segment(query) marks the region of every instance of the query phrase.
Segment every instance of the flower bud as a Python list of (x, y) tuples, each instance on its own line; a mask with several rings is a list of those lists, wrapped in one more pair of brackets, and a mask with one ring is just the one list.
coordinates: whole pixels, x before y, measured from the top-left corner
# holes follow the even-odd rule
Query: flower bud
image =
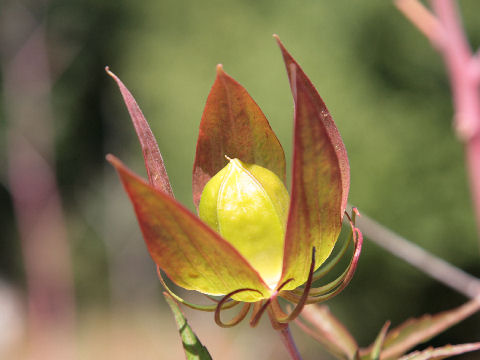
[(219, 233), (226, 240), (231, 243), (260, 275), (267, 285), (274, 289), (281, 275), (284, 246), (284, 237), (289, 204), (289, 195), (282, 181), (272, 171), (257, 165), (246, 164), (237, 159), (230, 159), (229, 163), (213, 177), (209, 181), (203, 189), (199, 206), (199, 214), (200, 218)]

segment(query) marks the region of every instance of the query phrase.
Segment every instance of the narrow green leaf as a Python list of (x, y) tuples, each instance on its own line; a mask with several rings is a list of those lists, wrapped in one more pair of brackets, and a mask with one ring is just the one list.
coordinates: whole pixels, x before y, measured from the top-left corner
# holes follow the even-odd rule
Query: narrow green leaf
[(107, 158), (116, 169), (128, 194), (133, 205), (149, 252), (153, 259), (172, 281), (184, 288), (216, 295), (226, 294), (239, 289), (253, 289), (257, 291), (245, 291), (234, 296), (234, 300), (249, 301), (255, 301), (270, 295), (270, 291), (258, 274), (233, 246), (226, 241), (169, 195), (155, 189), (123, 165), (121, 161), (110, 154)]
[[(415, 346), (428, 340), (468, 317), (480, 310), (480, 302), (477, 300), (472, 300), (455, 309), (439, 313), (435, 315), (425, 315), (420, 318), (408, 320), (396, 328), (391, 330), (386, 336), (381, 354), (381, 359), (397, 359), (407, 351)], [(362, 354), (366, 353), (362, 350)]]
[(463, 354), (469, 352), (476, 351), (480, 350), (480, 342), (475, 343), (466, 344), (458, 345), (447, 345), (440, 348), (429, 348), (425, 350), (421, 351), (416, 351), (410, 354), (403, 356), (398, 360), (438, 360), (448, 358), (454, 356)]
[(285, 243), (283, 274), (280, 282), (291, 278), (295, 280), (288, 284), (288, 289), (292, 289), (304, 283), (308, 276), (311, 248), (316, 247), (316, 269), (320, 266), (330, 254), (340, 233), (343, 215), (346, 208), (350, 177), (348, 160), (345, 148), (339, 133), (327, 108), (317, 91), (300, 67), (277, 38), (285, 62), (295, 104), (295, 115), (294, 146), (291, 201)]
[(327, 306), (310, 305), (304, 308), (300, 316), (306, 323), (296, 320), (297, 325), (309, 335), (319, 342), (324, 345), (329, 352), (338, 358), (343, 359), (357, 359), (358, 345), (353, 337), (346, 328), (329, 310)]
[(198, 207), (202, 191), (209, 179), (227, 165), (226, 155), (231, 158), (237, 158), (246, 163), (259, 165), (272, 171), (283, 181), (285, 181), (285, 158), (283, 150), (278, 140), (261, 110), (243, 87), (223, 71), (222, 65), (217, 66), (217, 76), (207, 100), (200, 126), (193, 172), (193, 194), (195, 206)]
[(174, 315), (177, 326), (182, 340), (182, 344), (185, 352), (186, 360), (210, 360), (212, 359), (207, 349), (202, 344), (196, 335), (188, 324), (188, 322), (175, 301), (170, 295), (164, 292), (164, 296), (166, 301)]
[(370, 359), (373, 360), (379, 360), (380, 358), (380, 354), (383, 347), (383, 346), (387, 332), (390, 325), (390, 321), (387, 321), (382, 328), (377, 336), (377, 337), (373, 345), (371, 354), (370, 355)]
[(121, 93), (130, 116), (139, 140), (143, 154), (146, 168), (150, 184), (159, 190), (173, 197), (173, 192), (156, 139), (153, 134), (147, 121), (133, 96), (120, 79), (106, 67), (106, 71), (116, 82)]

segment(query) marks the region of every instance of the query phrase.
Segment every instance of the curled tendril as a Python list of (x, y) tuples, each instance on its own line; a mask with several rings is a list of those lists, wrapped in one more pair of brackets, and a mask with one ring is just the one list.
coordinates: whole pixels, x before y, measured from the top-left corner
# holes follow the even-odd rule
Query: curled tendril
[(225, 309), (223, 306), (232, 296), (241, 292), (249, 291), (253, 291), (261, 294), (259, 290), (246, 288), (244, 289), (240, 289), (233, 291), (225, 296), (220, 300), (216, 306), (215, 313), (215, 322), (221, 327), (225, 328), (234, 326), (241, 322), (246, 316), (251, 306), (251, 303), (245, 303), (240, 311), (231, 321), (227, 322), (223, 322), (220, 317), (221, 311)]
[[(313, 275), (315, 267), (315, 247), (313, 247), (312, 252), (312, 259), (308, 278), (304, 288), (303, 293), (300, 299), (295, 307), (289, 315), (281, 316), (282, 315), (276, 317), (276, 321), (280, 323), (287, 323), (295, 319), (300, 313), (305, 305), (309, 295), (313, 279)], [(275, 313), (275, 307), (272, 307), (273, 313)], [(275, 301), (276, 305), (279, 303)]]
[[(351, 230), (346, 241), (344, 241), (340, 250), (327, 264), (321, 267), (318, 271), (314, 273), (313, 279), (313, 283), (322, 278), (334, 268), (344, 256), (349, 246), (352, 241), (355, 231)], [(311, 290), (310, 295), (321, 295), (329, 293), (333, 289), (339, 285), (346, 275), (348, 267), (338, 278), (328, 284)], [(360, 215), (356, 208), (352, 208), (352, 218), (346, 211), (345, 214), (349, 222), (355, 224), (356, 215)], [(303, 289), (299, 288), (294, 290), (290, 290), (296, 295), (302, 296), (303, 292)]]
[(275, 306), (278, 305), (277, 297), (281, 294), (282, 289), (290, 282), (294, 279), (288, 279), (279, 286), (271, 296), (252, 316), (250, 323), (252, 327), (256, 326), (264, 312), (268, 309), (269, 316), (273, 327), (277, 329), (282, 328), (282, 324), (285, 324), (295, 319), (299, 315), (305, 304), (312, 282), (315, 265), (315, 246), (312, 250), (312, 259), (308, 278), (304, 290), (304, 294), (294, 309), (289, 315), (274, 310), (278, 307)]
[(268, 309), (267, 308), (269, 317), (272, 327), (276, 330), (281, 330), (288, 326), (286, 323), (280, 323), (277, 319), (279, 315), (280, 314), (284, 316), (286, 316), (286, 315), (280, 307), (278, 303), (277, 299), (274, 299), (271, 304), (271, 305)]
[(350, 232), (349, 236), (346, 241), (344, 241), (340, 250), (327, 264), (323, 266), (316, 272), (315, 273), (313, 277), (313, 282), (315, 282), (323, 277), (333, 269), (339, 262), (342, 259), (346, 252), (352, 240), (352, 235)]
[[(212, 312), (216, 311), (219, 305), (218, 304), (208, 305), (200, 305), (189, 302), (185, 300), (173, 292), (167, 285), (161, 273), (159, 266), (157, 265), (156, 270), (157, 268), (157, 274), (160, 281), (162, 285), (165, 289), (175, 300), (184, 305), (193, 309), (208, 312)], [(228, 309), (233, 307), (239, 304), (239, 301), (230, 300), (232, 301), (222, 303), (222, 309)]]
[[(355, 225), (356, 216), (359, 215), (357, 208), (352, 208), (352, 215), (351, 217), (346, 213), (348, 219), (351, 227), (353, 241), (355, 246), (354, 252), (347, 268), (337, 279), (323, 287), (316, 288), (311, 290), (305, 301), (306, 304), (309, 304), (322, 302), (334, 297), (342, 291), (348, 284), (352, 278), (357, 266), (363, 242), (363, 236), (360, 230)], [(301, 296), (293, 290), (294, 291), (285, 291), (280, 295), (285, 299), (294, 303), (299, 303), (303, 300), (303, 295)]]
[(217, 303), (222, 299), (219, 299), (211, 295), (202, 293), (202, 295), (203, 295), (210, 300), (216, 303)]
[(250, 326), (255, 327), (253, 326), (252, 325), (253, 319), (257, 317), (259, 312), (262, 310), (264, 302), (264, 300), (260, 300), (260, 301), (254, 303), (253, 306), (252, 314), (250, 322)]
[(261, 317), (265, 311), (269, 306), (272, 300), (276, 298), (281, 290), (290, 282), (294, 280), (293, 278), (287, 280), (280, 285), (266, 302), (262, 305), (260, 307), (252, 316), (252, 318), (250, 322), (250, 327), (255, 327), (258, 323)]
[[(263, 314), (267, 311), (273, 328), (280, 331), (291, 321), (296, 319), (306, 304), (311, 304), (325, 301), (335, 296), (343, 290), (351, 280), (356, 269), (363, 242), (363, 236), (361, 232), (355, 225), (356, 216), (360, 215), (356, 208), (352, 208), (351, 216), (345, 212), (351, 228), (351, 232), (338, 254), (323, 268), (314, 275), (316, 247), (312, 247), (312, 258), (308, 278), (303, 289), (283, 290), (284, 287), (294, 279), (290, 278), (277, 287), (269, 298), (252, 303), (244, 303), (238, 314), (228, 322), (222, 322), (221, 317), (221, 311), (232, 308), (241, 302), (232, 299), (233, 295), (247, 291), (253, 291), (261, 294), (259, 290), (247, 288), (235, 290), (224, 296), (219, 300), (205, 293), (208, 298), (216, 303), (212, 305), (199, 305), (188, 302), (177, 295), (168, 287), (163, 278), (159, 267), (157, 265), (157, 273), (160, 281), (168, 293), (178, 302), (190, 308), (203, 311), (214, 312), (215, 322), (222, 327), (232, 327), (241, 322), (247, 315), (253, 305), (252, 316), (250, 322), (251, 327), (256, 327)], [(344, 255), (352, 239), (354, 244), (354, 251), (348, 266), (342, 274), (334, 280), (326, 285), (316, 288), (312, 288), (312, 283), (322, 277), (334, 267)], [(278, 301), (278, 296), (296, 304), (295, 308), (288, 314), (284, 312)]]

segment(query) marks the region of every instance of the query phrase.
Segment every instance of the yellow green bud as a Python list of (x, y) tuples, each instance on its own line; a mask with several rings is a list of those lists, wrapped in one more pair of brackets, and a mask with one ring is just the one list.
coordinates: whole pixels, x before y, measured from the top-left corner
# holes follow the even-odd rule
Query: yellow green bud
[(246, 164), (237, 159), (230, 159), (229, 163), (213, 177), (209, 181), (203, 189), (199, 206), (199, 215), (201, 219), (218, 232), (240, 252), (271, 288), (275, 287), (281, 275), (283, 258), (285, 227), (288, 214), (289, 200), (289, 195), (282, 181), (272, 171), (257, 165)]

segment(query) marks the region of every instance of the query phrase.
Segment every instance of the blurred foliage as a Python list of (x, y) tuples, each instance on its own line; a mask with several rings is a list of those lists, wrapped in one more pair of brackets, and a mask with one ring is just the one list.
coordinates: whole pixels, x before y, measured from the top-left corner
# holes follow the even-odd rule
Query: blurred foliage
[[(478, 243), (463, 160), (463, 148), (451, 129), (452, 109), (448, 80), (441, 59), (428, 42), (394, 7), (390, 1), (281, 1), (225, 0), (199, 1), (55, 0), (48, 6), (47, 25), (51, 48), (52, 69), (63, 61), (69, 64), (56, 80), (53, 91), (55, 116), (57, 172), (70, 229), (79, 303), (83, 306), (94, 306), (116, 296), (133, 303), (158, 301), (158, 289), (152, 264), (147, 255), (130, 206), (111, 167), (105, 164), (104, 156), (111, 151), (136, 170), (144, 172), (140, 150), (127, 114), (115, 84), (102, 70), (106, 64), (122, 78), (139, 102), (157, 137), (177, 198), (192, 209), (191, 192), (191, 172), (199, 123), (207, 95), (215, 77), (215, 64), (222, 63), (226, 72), (244, 85), (266, 114), (290, 159), (292, 136), (292, 101), (281, 57), (271, 34), (277, 33), (314, 83), (334, 116), (348, 150), (352, 170), (351, 203), (367, 214), (435, 254), (480, 277)], [(362, 346), (370, 343), (387, 318), (395, 325), (409, 317), (446, 309), (460, 304), (464, 299), (367, 241), (357, 273), (349, 288), (329, 304), (336, 315), (347, 324)], [(10, 201), (3, 177), (0, 192), (0, 223), (3, 239), (0, 243), (0, 274), (21, 283), (21, 259)], [(433, 340), (432, 345), (473, 341), (480, 337), (479, 316), (475, 317)], [(462, 0), (461, 5), (468, 35), (474, 47), (480, 45), (480, 3), (474, 0)], [(5, 120), (0, 118), (0, 139), (5, 139)], [(1, 164), (7, 163), (2, 153)]]

